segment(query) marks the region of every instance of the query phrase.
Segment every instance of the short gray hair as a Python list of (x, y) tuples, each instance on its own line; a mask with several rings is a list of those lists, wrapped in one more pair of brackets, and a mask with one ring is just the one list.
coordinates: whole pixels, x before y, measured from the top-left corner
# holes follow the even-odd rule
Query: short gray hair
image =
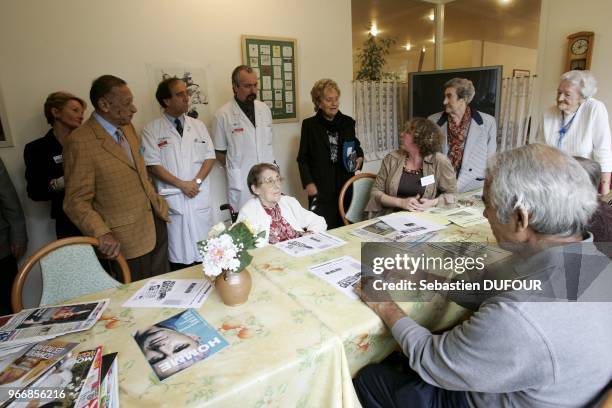
[(498, 220), (504, 224), (508, 223), (512, 214), (520, 208), (529, 214), (529, 225), (535, 231), (542, 234), (568, 236), (581, 234), (585, 231), (589, 221), (597, 206), (597, 191), (590, 181), (587, 173), (575, 159), (556, 148), (540, 144), (532, 144), (499, 153), (490, 160), (487, 167), (488, 194), (485, 198), (495, 208)]
[(561, 76), (560, 81), (567, 81), (579, 88), (580, 92), (584, 98), (588, 98), (592, 97), (596, 94), (597, 90), (597, 82), (590, 70), (573, 70), (565, 73)]
[(445, 83), (444, 87), (445, 90), (451, 87), (455, 89), (458, 97), (458, 99), (464, 99), (468, 105), (472, 100), (475, 94), (475, 89), (472, 81), (465, 78), (453, 78)]
[(577, 160), (580, 165), (584, 168), (588, 175), (593, 185), (597, 188), (599, 187), (601, 174), (601, 165), (597, 162), (593, 160), (586, 158), (578, 156), (573, 156), (574, 159)]
[(232, 85), (239, 87), (240, 85), (240, 72), (245, 71), (248, 73), (253, 73), (254, 71), (250, 66), (244, 65), (239, 65), (233, 70), (231, 75)]

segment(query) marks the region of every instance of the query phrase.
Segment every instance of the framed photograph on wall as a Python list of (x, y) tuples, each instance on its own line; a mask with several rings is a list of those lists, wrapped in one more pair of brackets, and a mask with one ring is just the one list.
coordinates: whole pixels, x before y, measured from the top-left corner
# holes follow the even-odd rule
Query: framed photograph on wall
[(7, 117), (1, 86), (0, 88), (0, 148), (7, 147), (13, 147), (14, 145), (8, 127)]
[(241, 39), (243, 64), (252, 67), (258, 77), (258, 99), (267, 104), (271, 111), (274, 123), (298, 122), (298, 93), (297, 54), (297, 43), (295, 39), (278, 37), (266, 37), (247, 35), (242, 35)]
[(513, 77), (528, 77), (530, 76), (530, 72), (529, 70), (517, 69), (513, 69)]

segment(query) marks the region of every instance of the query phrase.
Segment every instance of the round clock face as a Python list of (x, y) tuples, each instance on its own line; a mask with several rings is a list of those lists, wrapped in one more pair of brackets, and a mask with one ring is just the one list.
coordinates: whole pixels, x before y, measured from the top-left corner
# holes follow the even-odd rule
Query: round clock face
[(579, 39), (575, 41), (574, 41), (571, 46), (571, 50), (574, 55), (581, 55), (585, 53), (588, 49), (588, 41), (585, 39)]

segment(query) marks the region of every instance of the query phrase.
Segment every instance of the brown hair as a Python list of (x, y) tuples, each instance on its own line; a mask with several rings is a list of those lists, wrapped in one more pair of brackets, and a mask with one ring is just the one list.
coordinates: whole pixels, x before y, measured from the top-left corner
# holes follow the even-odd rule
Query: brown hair
[(65, 105), (68, 101), (73, 100), (77, 101), (82, 107), (84, 111), (87, 105), (85, 101), (81, 99), (70, 93), (62, 91), (57, 91), (59, 92), (54, 92), (48, 95), (44, 105), (44, 114), (49, 125), (53, 126), (55, 122), (55, 118), (52, 112), (52, 109), (56, 109), (61, 110)]
[(439, 127), (429, 119), (416, 117), (406, 122), (402, 133), (410, 133), (412, 136), (415, 144), (418, 148), (422, 156), (424, 157), (436, 152), (441, 152), (441, 141), (443, 136)]
[(249, 190), (252, 194), (255, 194), (252, 189), (252, 186), (259, 186), (261, 183), (261, 174), (266, 170), (271, 170), (275, 172), (280, 176), (280, 171), (279, 167), (274, 164), (268, 163), (260, 163), (253, 166), (250, 170), (247, 177), (247, 183)]

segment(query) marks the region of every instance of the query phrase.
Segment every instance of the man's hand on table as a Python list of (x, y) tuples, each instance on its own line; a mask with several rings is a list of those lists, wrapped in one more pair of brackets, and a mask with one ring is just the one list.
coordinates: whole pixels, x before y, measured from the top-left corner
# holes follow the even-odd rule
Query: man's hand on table
[(367, 294), (372, 291), (372, 286), (362, 280), (361, 285), (357, 285), (353, 288), (357, 294), (364, 303), (369, 307), (384, 321), (387, 326), (391, 329), (395, 323), (406, 315), (402, 309), (393, 301), (389, 298), (385, 301), (370, 301), (374, 296)]
[(98, 251), (106, 258), (113, 260), (119, 256), (120, 252), (120, 246), (119, 242), (115, 240), (111, 233), (108, 233), (103, 235), (98, 238), (99, 242)]

